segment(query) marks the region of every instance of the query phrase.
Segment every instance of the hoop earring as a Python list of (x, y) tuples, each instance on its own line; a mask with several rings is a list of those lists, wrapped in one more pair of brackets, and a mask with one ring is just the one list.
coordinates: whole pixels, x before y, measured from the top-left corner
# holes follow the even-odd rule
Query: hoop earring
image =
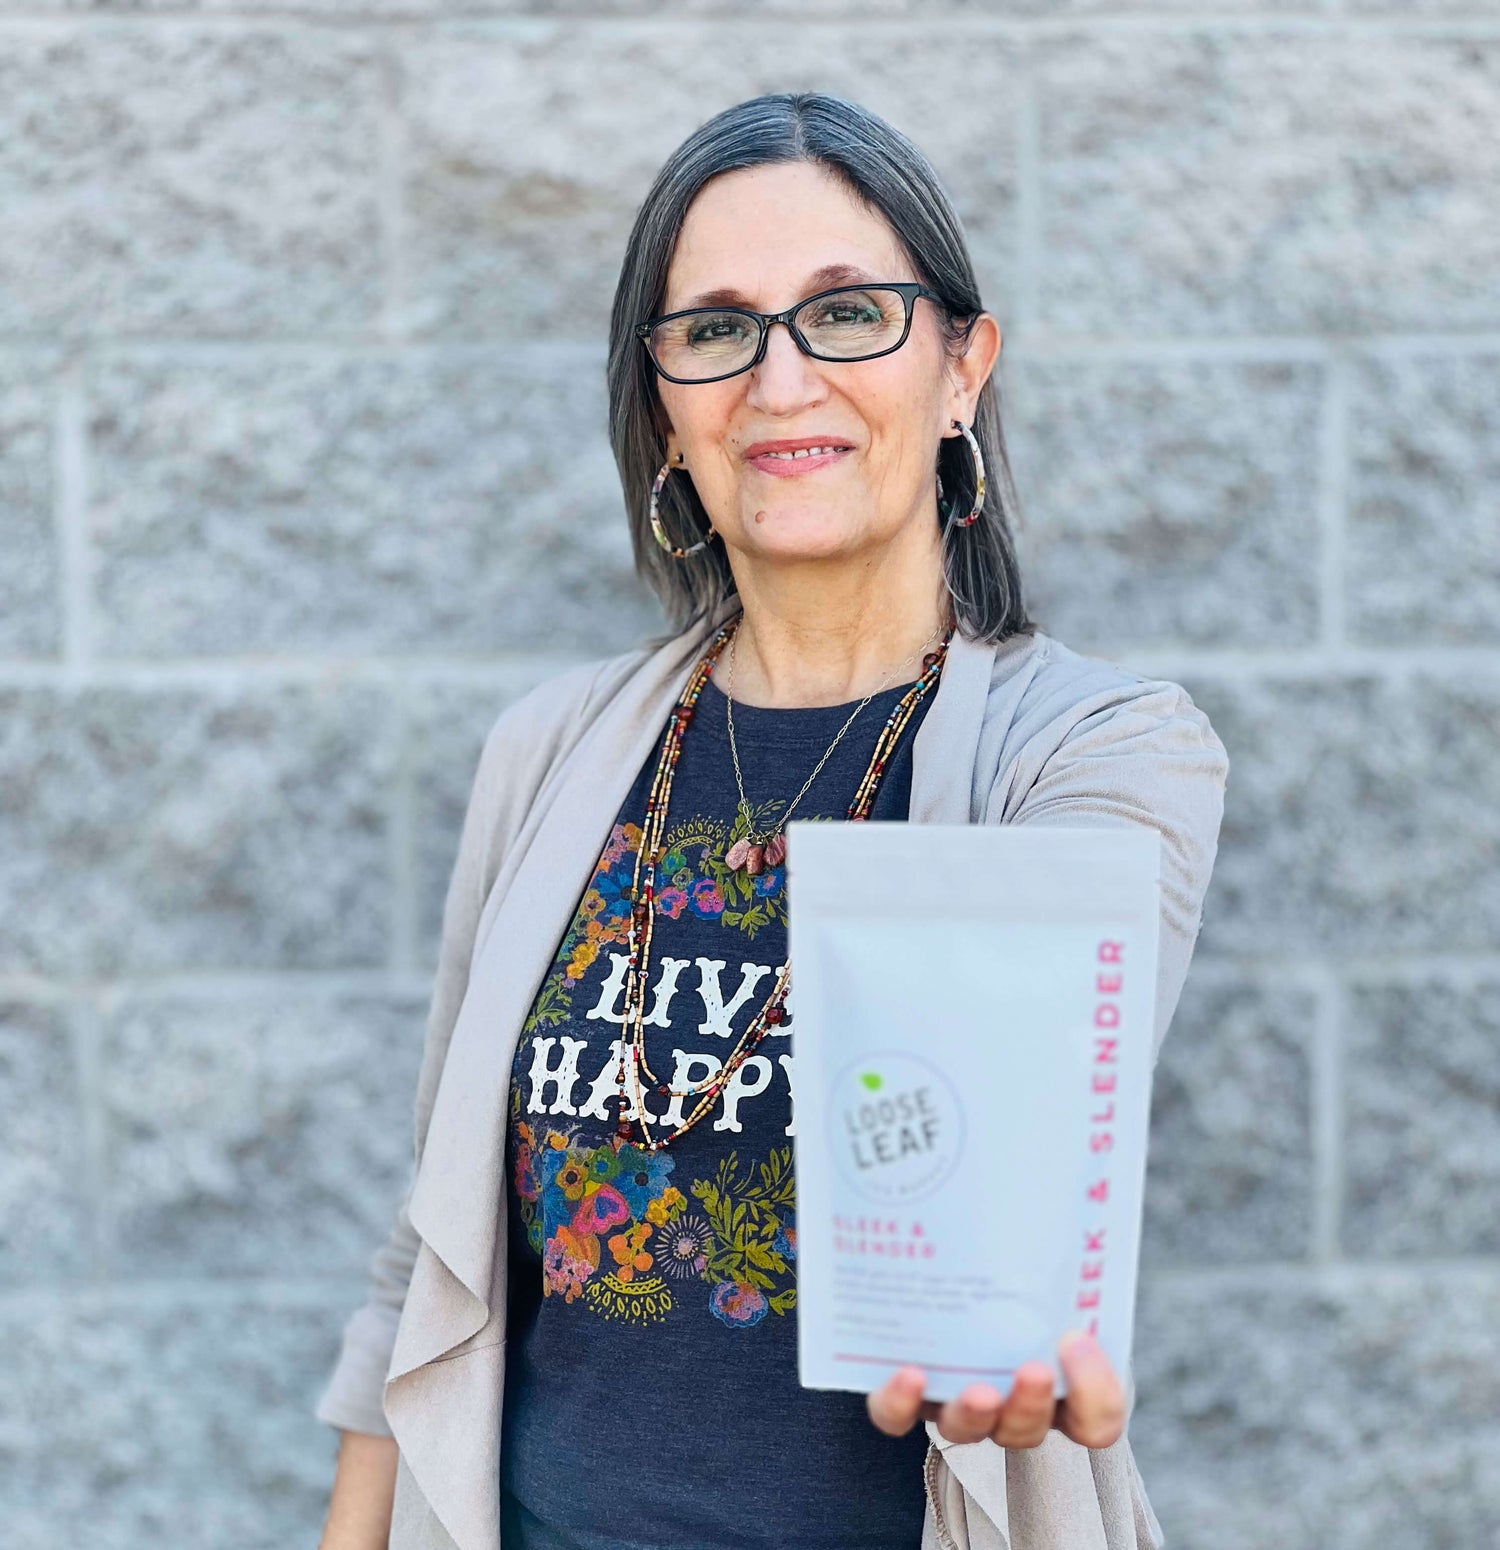
[[(979, 443), (968, 426), (955, 419), (950, 424), (961, 433), (967, 442), (974, 462), (975, 472), (975, 494), (972, 508), (966, 515), (950, 517), (949, 526), (968, 527), (977, 522), (981, 514), (987, 486), (986, 472)], [(938, 481), (939, 497), (943, 493), (940, 475)]]
[(649, 522), (654, 539), (660, 547), (676, 560), (682, 560), (704, 549), (716, 533), (711, 523), (703, 539), (690, 547), (680, 548), (673, 545), (666, 534), (660, 518), (658, 499), (662, 487), (673, 468), (683, 466), (684, 458), (680, 451), (675, 462), (667, 460), (656, 475), (650, 494), (649, 509)]

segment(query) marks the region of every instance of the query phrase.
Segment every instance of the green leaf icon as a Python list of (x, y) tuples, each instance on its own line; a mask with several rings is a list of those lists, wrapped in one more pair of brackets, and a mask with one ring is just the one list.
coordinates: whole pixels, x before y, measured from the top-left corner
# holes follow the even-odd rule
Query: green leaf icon
[(876, 1091), (883, 1085), (881, 1076), (875, 1072), (864, 1072), (860, 1079), (865, 1088), (871, 1091)]

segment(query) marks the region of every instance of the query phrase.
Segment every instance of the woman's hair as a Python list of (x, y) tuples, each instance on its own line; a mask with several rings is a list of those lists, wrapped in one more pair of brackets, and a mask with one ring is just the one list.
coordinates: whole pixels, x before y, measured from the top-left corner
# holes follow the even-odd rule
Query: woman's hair
[[(860, 201), (885, 216), (921, 281), (942, 296), (945, 346), (958, 355), (983, 307), (960, 222), (931, 164), (910, 140), (870, 111), (839, 97), (816, 93), (778, 93), (747, 100), (707, 120), (663, 164), (634, 221), (613, 302), (608, 367), (611, 442), (623, 485), (637, 570), (657, 592), (675, 623), (683, 628), (712, 616), (736, 588), (722, 544), (713, 542), (685, 560), (672, 559), (654, 540), (648, 518), (649, 489), (666, 456), (666, 430), (653, 366), (634, 329), (662, 311), (670, 262), (689, 207), (705, 184), (725, 171), (802, 161), (826, 168)], [(972, 638), (994, 642), (1038, 628), (1026, 615), (1010, 523), (1018, 511), (992, 377), (978, 395), (973, 430), (983, 454), (988, 484), (982, 514), (972, 526), (945, 525), (944, 568), (959, 627)], [(668, 477), (658, 499), (662, 524), (680, 546), (706, 533), (710, 520), (685, 470)], [(972, 508), (976, 485), (972, 456), (963, 437), (941, 439), (938, 466), (946, 508), (961, 515)]]

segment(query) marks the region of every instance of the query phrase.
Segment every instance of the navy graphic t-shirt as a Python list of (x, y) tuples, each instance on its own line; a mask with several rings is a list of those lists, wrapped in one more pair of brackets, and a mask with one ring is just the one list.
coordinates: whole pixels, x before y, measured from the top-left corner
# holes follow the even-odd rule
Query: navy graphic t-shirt
[[(501, 1467), (503, 1550), (918, 1550), (925, 1502), (920, 1472), (928, 1441), (922, 1424), (894, 1439), (872, 1425), (863, 1395), (802, 1389), (796, 1377), (797, 1236), (793, 1178), (795, 966), (786, 1020), (762, 1039), (712, 1107), (688, 1132), (657, 1152), (609, 1145), (617, 1116), (629, 886), (657, 749), (653, 749), (624, 804), (517, 1043), (508, 1116), (509, 1297)], [(646, 1058), (657, 1079), (684, 1088), (718, 1070), (771, 990), (787, 951), (785, 867), (731, 874), (722, 861), (738, 807), (722, 690), (709, 678), (682, 746), (665, 830), (647, 991)], [(735, 727), (747, 796), (758, 825), (775, 816), (807, 777), (857, 702), (787, 710), (735, 705)], [(792, 816), (843, 819), (886, 718), (910, 684), (886, 689), (864, 708)], [(871, 817), (907, 819), (913, 740), (937, 690), (921, 701), (885, 773)], [(695, 1102), (646, 1092), (647, 1109), (671, 1130)]]

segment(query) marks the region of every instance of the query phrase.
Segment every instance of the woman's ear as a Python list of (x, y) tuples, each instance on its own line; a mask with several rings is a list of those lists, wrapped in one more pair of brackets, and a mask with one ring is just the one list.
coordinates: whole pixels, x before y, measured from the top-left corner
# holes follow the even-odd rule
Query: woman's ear
[(951, 417), (972, 425), (979, 394), (990, 377), (998, 360), (1002, 345), (1002, 336), (998, 323), (991, 313), (983, 311), (970, 322), (967, 340), (962, 354), (949, 360), (952, 389), (950, 400)]

